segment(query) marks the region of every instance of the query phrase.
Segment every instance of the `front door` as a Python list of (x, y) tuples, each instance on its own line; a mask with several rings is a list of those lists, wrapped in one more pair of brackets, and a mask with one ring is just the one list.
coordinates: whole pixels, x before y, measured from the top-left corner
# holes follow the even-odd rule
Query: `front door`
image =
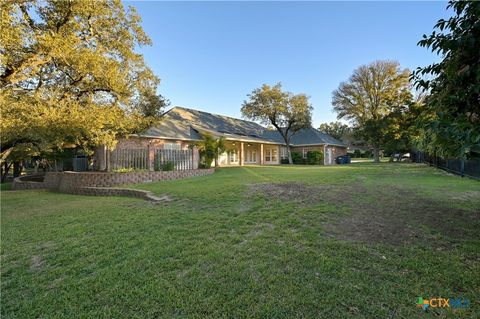
[(331, 160), (332, 154), (332, 150), (329, 148), (326, 149), (325, 160), (327, 165), (330, 164), (332, 164), (332, 158)]

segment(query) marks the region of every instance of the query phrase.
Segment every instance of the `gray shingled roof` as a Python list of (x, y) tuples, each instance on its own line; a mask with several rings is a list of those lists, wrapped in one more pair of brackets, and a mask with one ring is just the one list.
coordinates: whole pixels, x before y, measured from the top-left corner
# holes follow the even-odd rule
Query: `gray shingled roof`
[(294, 134), (290, 142), (295, 145), (301, 145), (322, 144), (327, 144), (331, 145), (346, 146), (343, 142), (336, 139), (329, 135), (314, 128), (305, 128), (307, 129), (302, 129)]
[[(216, 135), (221, 135), (228, 139), (235, 140), (243, 140), (251, 142), (262, 142), (284, 144), (282, 137), (276, 130), (270, 130), (254, 122), (234, 118), (181, 107), (175, 107), (165, 113), (160, 123), (144, 132), (139, 136), (175, 139), (190, 140), (201, 140), (201, 135), (199, 132), (206, 131)], [(307, 145), (330, 144), (345, 146), (342, 142), (337, 140), (332, 137), (313, 128), (299, 130), (292, 138), (292, 145)]]

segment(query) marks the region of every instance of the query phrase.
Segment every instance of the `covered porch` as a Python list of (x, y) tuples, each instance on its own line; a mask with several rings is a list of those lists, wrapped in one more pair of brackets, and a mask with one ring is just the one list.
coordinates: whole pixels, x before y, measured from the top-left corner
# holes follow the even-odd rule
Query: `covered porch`
[(256, 165), (273, 165), (280, 164), (280, 152), (283, 147), (277, 144), (261, 143), (247, 142), (243, 141), (227, 140), (226, 143), (226, 151), (219, 156), (218, 163), (219, 166), (233, 166)]

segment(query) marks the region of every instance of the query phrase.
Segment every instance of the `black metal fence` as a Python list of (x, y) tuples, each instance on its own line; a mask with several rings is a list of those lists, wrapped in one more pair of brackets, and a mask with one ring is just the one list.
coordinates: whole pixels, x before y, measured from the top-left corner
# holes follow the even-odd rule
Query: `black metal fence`
[(431, 155), (427, 153), (421, 152), (416, 152), (414, 155), (413, 161), (419, 163), (425, 163), (458, 175), (471, 177), (473, 178), (480, 179), (480, 159), (468, 159), (464, 160), (458, 159), (447, 159), (440, 157)]

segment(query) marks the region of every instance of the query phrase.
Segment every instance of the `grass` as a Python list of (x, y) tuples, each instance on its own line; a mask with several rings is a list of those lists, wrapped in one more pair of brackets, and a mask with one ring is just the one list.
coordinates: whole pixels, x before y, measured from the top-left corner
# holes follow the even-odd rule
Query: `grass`
[[(479, 231), (480, 183), (421, 165), (397, 163), (357, 163), (330, 167), (297, 166), (224, 168), (212, 175), (180, 181), (158, 182), (134, 186), (161, 194), (170, 194), (175, 200), (168, 203), (156, 204), (129, 198), (76, 196), (43, 191), (2, 191), (1, 241), (1, 312), (2, 318), (207, 318), (231, 317), (237, 318), (478, 318), (480, 314), (480, 240)], [(471, 300), (468, 309), (432, 308), (426, 313), (414, 305), (420, 295), (424, 298), (441, 297), (462, 297)]]

